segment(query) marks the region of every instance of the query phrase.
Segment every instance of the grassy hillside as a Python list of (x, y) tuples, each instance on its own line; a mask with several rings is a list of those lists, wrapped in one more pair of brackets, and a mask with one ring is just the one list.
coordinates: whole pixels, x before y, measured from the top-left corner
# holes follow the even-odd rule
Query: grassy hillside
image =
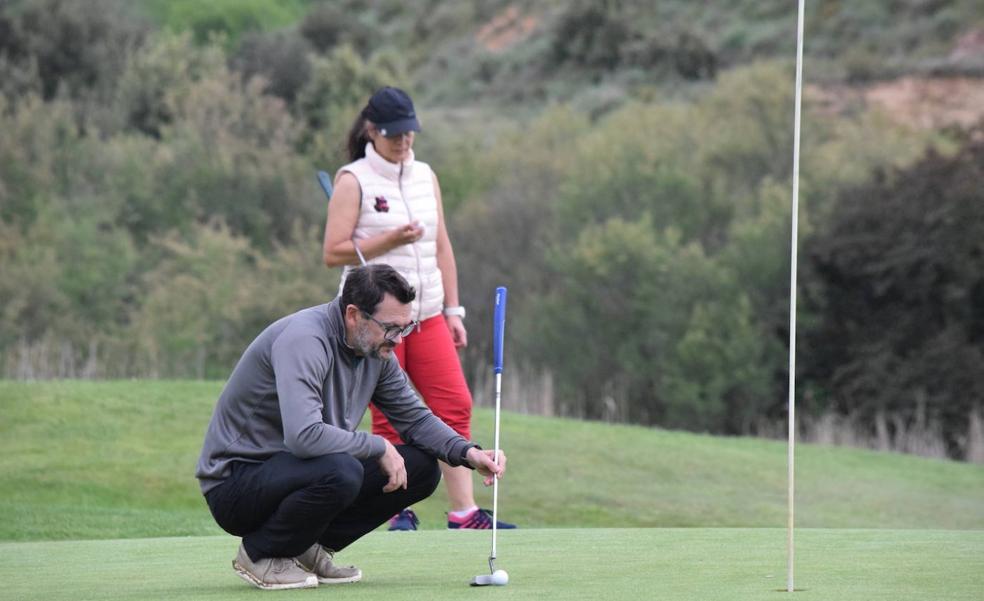
[[(1, 381), (0, 394), (0, 540), (107, 538), (217, 534), (192, 475), (202, 436), (221, 384), (214, 382), (135, 381), (30, 383)], [(502, 439), (510, 458), (510, 471), (499, 492), (503, 517), (527, 527), (716, 527), (782, 527), (785, 523), (785, 444), (757, 439), (726, 438), (504, 413)], [(797, 457), (797, 524), (804, 527), (984, 529), (984, 467), (859, 450), (800, 445)], [(444, 504), (440, 492), (418, 508), (425, 528), (442, 527)], [(491, 447), (492, 414), (480, 409), (473, 428), (477, 439)], [(479, 502), (490, 504), (490, 491), (482, 489)]]
[[(203, 3), (190, 0), (143, 0), (138, 4), (156, 24), (174, 30), (189, 30), (201, 41), (214, 31), (229, 37), (231, 46), (245, 34), (304, 31), (316, 47), (330, 42), (350, 45), (363, 55), (396, 48), (427, 104), (450, 106), (484, 100), (489, 108), (560, 100), (600, 109), (627, 95), (652, 95), (654, 85), (665, 95), (690, 82), (713, 79), (717, 72), (766, 58), (791, 60), (795, 51), (796, 3), (750, 0), (716, 3), (697, 3), (680, 0), (605, 2), (601, 0), (487, 0), (480, 2), (443, 2), (439, 0), (383, 0), (375, 2), (319, 2), (312, 0), (245, 0)], [(984, 66), (979, 55), (965, 56), (954, 50), (984, 22), (984, 12), (972, 0), (901, 0), (891, 3), (807, 2), (806, 46), (811, 78), (854, 81), (894, 77), (904, 74), (982, 74)]]
[[(524, 530), (501, 533), (496, 566), (510, 573), (507, 587), (470, 589), (466, 584), (473, 575), (487, 573), (488, 533), (435, 531), (396, 535), (376, 532), (339, 554), (339, 560), (362, 567), (365, 579), (358, 584), (329, 587), (328, 591), (281, 591), (276, 599), (378, 600), (389, 599), (439, 601), (463, 599), (534, 600), (659, 599), (663, 601), (773, 601), (790, 598), (775, 593), (785, 589), (785, 536), (781, 529), (619, 529)], [(23, 601), (196, 600), (229, 601), (266, 596), (238, 579), (228, 565), (237, 544), (231, 536), (127, 540), (0, 543), (0, 598)], [(928, 600), (979, 601), (984, 585), (984, 539), (980, 532), (812, 529), (800, 532), (797, 547), (796, 597), (818, 601), (923, 601)], [(58, 577), (51, 577), (51, 565), (57, 565)]]

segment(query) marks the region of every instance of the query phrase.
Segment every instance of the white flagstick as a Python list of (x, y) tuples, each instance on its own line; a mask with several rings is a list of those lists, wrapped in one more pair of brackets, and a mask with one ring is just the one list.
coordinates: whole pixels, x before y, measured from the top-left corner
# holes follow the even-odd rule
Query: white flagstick
[(804, 0), (799, 0), (798, 9), (794, 133), (792, 209), (791, 268), (790, 293), (788, 412), (788, 437), (787, 448), (788, 494), (787, 553), (787, 592), (794, 592), (794, 465), (795, 455), (794, 451), (796, 423), (795, 409), (796, 322), (798, 222), (798, 208), (800, 145), (802, 66), (804, 20)]

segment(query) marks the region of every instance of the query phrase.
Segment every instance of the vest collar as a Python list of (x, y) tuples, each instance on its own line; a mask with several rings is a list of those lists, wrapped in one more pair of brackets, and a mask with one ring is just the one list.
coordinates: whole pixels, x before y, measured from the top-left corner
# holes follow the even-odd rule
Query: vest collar
[[(381, 156), (375, 149), (372, 143), (370, 142), (366, 144), (365, 150), (366, 158), (373, 170), (387, 179), (394, 181), (399, 181), (400, 175), (401, 165), (397, 163), (392, 163)], [(412, 150), (410, 150), (410, 156), (402, 163), (403, 177), (407, 178), (411, 176), (414, 160), (414, 155)]]

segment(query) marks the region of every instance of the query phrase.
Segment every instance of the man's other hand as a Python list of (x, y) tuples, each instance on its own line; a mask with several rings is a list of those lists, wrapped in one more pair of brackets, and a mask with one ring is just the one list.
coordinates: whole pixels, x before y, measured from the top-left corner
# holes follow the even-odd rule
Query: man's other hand
[(408, 479), (403, 457), (389, 441), (385, 441), (385, 450), (383, 455), (379, 459), (380, 467), (389, 479), (387, 483), (383, 488), (384, 493), (392, 492), (400, 488), (406, 489)]

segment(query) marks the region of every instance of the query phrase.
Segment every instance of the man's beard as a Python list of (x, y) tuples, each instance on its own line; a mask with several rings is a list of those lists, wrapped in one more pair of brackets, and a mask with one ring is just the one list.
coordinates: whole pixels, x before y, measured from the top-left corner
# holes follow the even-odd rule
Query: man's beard
[(372, 336), (369, 331), (368, 325), (364, 325), (356, 329), (353, 339), (353, 347), (357, 353), (363, 356), (379, 359), (384, 359), (379, 350), (385, 348), (394, 348), (394, 344), (385, 340), (379, 344), (374, 345), (372, 342)]

